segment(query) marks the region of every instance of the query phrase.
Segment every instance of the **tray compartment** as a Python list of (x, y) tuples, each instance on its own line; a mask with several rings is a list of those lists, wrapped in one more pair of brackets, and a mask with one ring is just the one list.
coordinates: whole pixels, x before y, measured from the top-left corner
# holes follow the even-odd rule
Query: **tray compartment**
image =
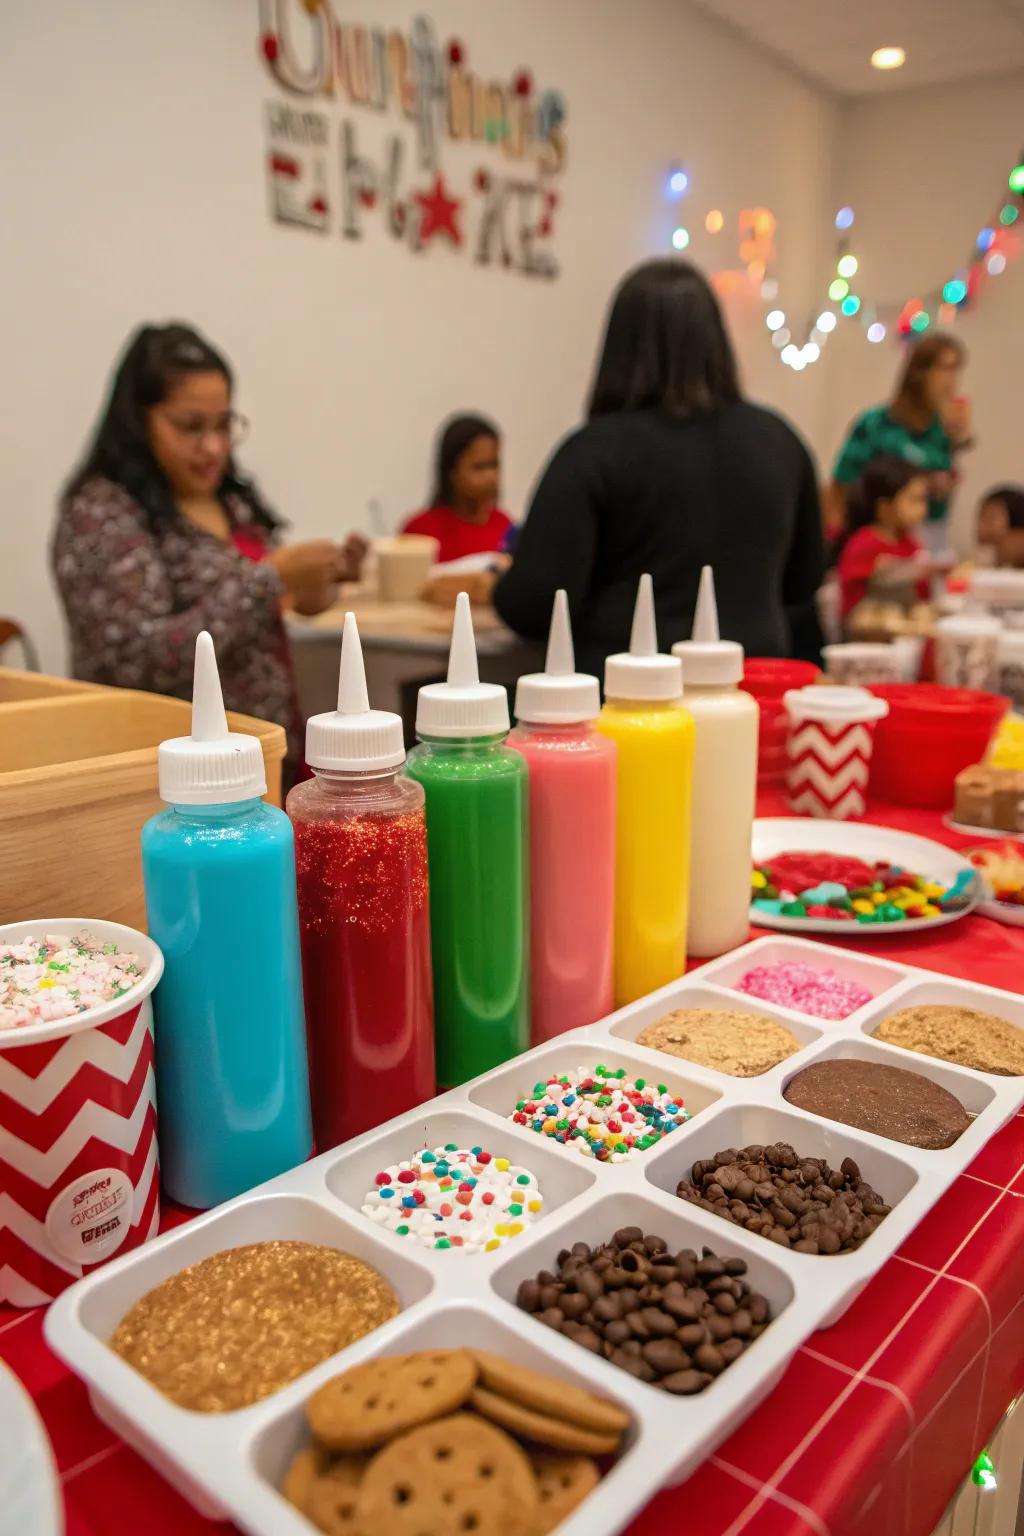
[[(846, 948), (827, 946), (800, 939), (771, 938), (758, 940), (711, 963), (700, 972), (702, 977), (744, 999), (752, 1008), (761, 1001), (738, 989), (738, 982), (751, 968), (782, 963), (805, 964), (820, 969), (830, 969), (842, 978), (857, 982), (873, 994), (872, 1003), (863, 1006), (874, 1006), (874, 1001), (906, 979), (907, 971), (889, 963), (861, 956)], [(797, 1017), (811, 1018), (820, 1029), (831, 1030), (849, 1027), (850, 1020), (858, 1017), (859, 1011), (842, 1020), (826, 1020), (813, 1015), (797, 1013)]]
[[(929, 1005), (944, 1005), (995, 1015), (1024, 1031), (1024, 997), (991, 989), (985, 989), (937, 976), (932, 978), (918, 971), (896, 999), (885, 999), (885, 1006), (875, 1005), (858, 1018), (860, 1032), (873, 1039), (874, 1032), (887, 1017), (908, 1008)], [(1024, 1097), (1024, 1075), (1009, 1076), (960, 1066), (942, 1058), (928, 1056), (877, 1040), (877, 1046), (898, 1052), (900, 1059), (910, 1064), (930, 1063), (962, 1072), (969, 1072), (978, 1079), (993, 1084), (1011, 1085)]]
[(690, 1009), (754, 1013), (784, 1025), (805, 1047), (819, 1042), (828, 1021), (810, 1022), (809, 1017), (705, 982), (701, 972), (676, 984), (657, 1006), (648, 1000), (621, 1011), (610, 1025), (611, 1037), (631, 1043), (638, 1054), (642, 1053), (649, 1073), (651, 1061), (679, 1064), (677, 1070), (705, 1075), (709, 1082), (735, 1084), (759, 1080), (741, 1078), (676, 1057), (656, 1049), (637, 1044), (637, 1036), (649, 1025), (676, 1011)]

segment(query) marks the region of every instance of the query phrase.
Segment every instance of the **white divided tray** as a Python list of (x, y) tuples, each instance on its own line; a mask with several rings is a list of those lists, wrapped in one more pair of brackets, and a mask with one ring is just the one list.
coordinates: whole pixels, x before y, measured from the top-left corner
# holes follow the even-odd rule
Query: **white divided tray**
[[(759, 939), (589, 1027), (571, 1032), (154, 1240), (82, 1280), (51, 1305), (44, 1330), (51, 1346), (87, 1382), (96, 1412), (206, 1514), (232, 1520), (253, 1536), (309, 1536), (312, 1528), (276, 1491), (291, 1457), (306, 1436), (302, 1407), (313, 1390), (342, 1369), (370, 1357), (426, 1348), (476, 1344), (616, 1399), (634, 1418), (623, 1453), (595, 1492), (559, 1529), (559, 1536), (608, 1536), (621, 1529), (661, 1485), (684, 1479), (773, 1387), (802, 1340), (835, 1320), (993, 1134), (1024, 1103), (1024, 1080), (970, 1071), (871, 1040), (880, 1018), (913, 1003), (950, 1003), (993, 1012), (1024, 1028), (1024, 998), (794, 938)], [(257, 1405), (230, 1413), (200, 1415), (177, 1407), (108, 1349), (105, 1342), (129, 1307), (165, 1277), (223, 1248), (273, 1238), (326, 1243), (370, 1261), (391, 1281), (404, 1308), (398, 1317)], [(603, 1242), (624, 1224), (664, 1236), (671, 1252), (704, 1246), (748, 1261), (751, 1287), (769, 1297), (774, 1319), (763, 1335), (701, 1395), (673, 1397), (636, 1380), (514, 1307), (517, 1287), (576, 1241)], [(848, 1154), (893, 1210), (858, 1251), (830, 1258), (792, 1253), (675, 1197), (675, 1187), (695, 1161), (730, 1147), (781, 1140), (837, 1166)], [(491, 1254), (428, 1250), (369, 1221), (359, 1208), (378, 1171), (423, 1147), (480, 1145), (534, 1171), (540, 1183), (546, 1214)], [(618, 1164), (598, 1163), (504, 1118), (550, 1072), (599, 1063), (637, 1073), (681, 1092), (694, 1117), (653, 1147)], [(974, 1118), (968, 1130), (946, 1151), (919, 1150), (791, 1108), (781, 1097), (787, 1079), (810, 1061), (830, 1057), (870, 1059), (910, 1068), (951, 1089)], [(801, 1052), (754, 1080), (730, 1077), (634, 1044), (640, 1030), (672, 1008), (742, 1008), (784, 1021), (803, 1043)], [(869, 1005), (842, 1022), (823, 1021), (749, 999), (731, 989), (751, 964), (805, 960), (862, 982), (875, 995)]]

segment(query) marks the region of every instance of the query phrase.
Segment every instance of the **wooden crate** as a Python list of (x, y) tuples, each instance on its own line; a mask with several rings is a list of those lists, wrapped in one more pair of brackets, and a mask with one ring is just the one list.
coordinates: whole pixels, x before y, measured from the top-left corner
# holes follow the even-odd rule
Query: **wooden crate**
[[(80, 681), (12, 668), (0, 667), (0, 705), (36, 699), (100, 692), (100, 686)], [(112, 690), (102, 689), (106, 693)]]
[[(163, 739), (190, 733), (191, 706), (186, 702), (140, 692), (115, 689), (87, 690), (0, 704), (0, 923), (53, 915), (105, 919), (146, 929), (139, 836), (143, 823), (162, 807), (157, 788), (157, 747)], [(283, 727), (242, 715), (228, 714), (231, 729), (258, 737), (264, 754), (269, 801), (279, 805), (286, 739)]]

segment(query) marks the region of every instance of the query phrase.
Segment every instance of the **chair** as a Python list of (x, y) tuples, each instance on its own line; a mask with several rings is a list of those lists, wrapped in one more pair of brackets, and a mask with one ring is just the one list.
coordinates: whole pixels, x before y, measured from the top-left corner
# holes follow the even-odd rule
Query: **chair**
[(41, 671), (38, 653), (32, 641), (20, 624), (12, 619), (0, 617), (0, 661), (2, 661), (5, 648), (12, 643), (20, 645), (24, 669), (36, 672)]

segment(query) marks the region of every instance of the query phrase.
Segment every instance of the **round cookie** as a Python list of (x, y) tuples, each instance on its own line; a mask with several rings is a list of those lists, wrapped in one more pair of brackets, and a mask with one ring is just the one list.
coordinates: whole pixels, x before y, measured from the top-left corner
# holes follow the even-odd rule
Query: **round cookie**
[(510, 1531), (531, 1532), (538, 1504), (537, 1482), (530, 1463), (522, 1449), (506, 1434), (470, 1414), (457, 1414), (422, 1425), (396, 1438), (372, 1459), (359, 1493), (358, 1514), (368, 1532), (399, 1536), (463, 1536), (470, 1530), (477, 1536), (507, 1536)]
[(281, 1491), (286, 1500), (302, 1512), (306, 1513), (306, 1500), (316, 1478), (325, 1471), (329, 1463), (328, 1453), (316, 1444), (304, 1447), (297, 1451), (282, 1482)]
[(559, 1526), (597, 1485), (600, 1476), (597, 1464), (587, 1456), (545, 1455), (537, 1453), (530, 1458), (538, 1486), (539, 1506), (532, 1536), (547, 1536)]
[(331, 1458), (324, 1470), (314, 1477), (301, 1507), (314, 1526), (328, 1536), (373, 1536), (362, 1522), (358, 1509), (358, 1496), (369, 1462), (366, 1456)]
[(179, 1406), (198, 1412), (224, 1412), (245, 1407), (264, 1398), (398, 1314), (401, 1307), (388, 1281), (362, 1260), (326, 1246), (295, 1241), (275, 1240), (220, 1251), (165, 1279), (132, 1307), (113, 1333), (108, 1346)]
[(874, 1032), (876, 1038), (918, 1053), (949, 1061), (966, 1067), (999, 1075), (1024, 1075), (1024, 1031), (998, 1016), (947, 1005), (923, 1005), (902, 1010), (884, 1019)]
[(566, 1420), (572, 1425), (604, 1435), (621, 1435), (629, 1426), (629, 1415), (616, 1405), (589, 1392), (483, 1350), (473, 1349), (472, 1354), (479, 1368), (480, 1386), (499, 1396), (545, 1416)]
[(789, 1103), (816, 1115), (922, 1149), (941, 1149), (952, 1145), (972, 1122), (960, 1101), (951, 1093), (922, 1074), (882, 1063), (853, 1059), (835, 1059), (810, 1064), (789, 1081), (782, 1095)]
[(313, 1394), (306, 1406), (307, 1423), (317, 1440), (335, 1452), (369, 1450), (425, 1422), (453, 1412), (467, 1401), (477, 1380), (477, 1364), (468, 1351), (431, 1351), (367, 1361), (328, 1381)]
[(730, 1075), (747, 1078), (760, 1075), (801, 1049), (801, 1042), (782, 1024), (757, 1014), (739, 1011), (710, 1009), (680, 1009), (670, 1013), (645, 1028), (638, 1037), (637, 1043)]
[(617, 1449), (621, 1438), (620, 1431), (601, 1431), (589, 1429), (565, 1419), (527, 1407), (479, 1385), (470, 1396), (470, 1404), (482, 1416), (519, 1437), (543, 1446), (591, 1455), (609, 1454)]

